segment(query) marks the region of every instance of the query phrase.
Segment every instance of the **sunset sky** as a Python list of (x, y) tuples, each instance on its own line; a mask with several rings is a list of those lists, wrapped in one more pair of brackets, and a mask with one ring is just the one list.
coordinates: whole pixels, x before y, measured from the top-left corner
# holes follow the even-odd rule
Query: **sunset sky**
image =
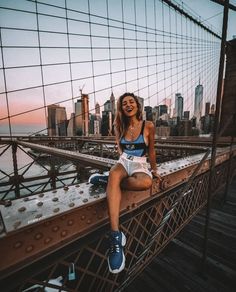
[[(108, 8), (105, 0), (89, 0), (90, 8), (86, 0), (67, 0), (68, 16), (68, 27), (70, 34), (69, 43), (71, 48), (69, 53), (68, 49), (67, 26), (65, 19), (65, 9), (59, 9), (65, 5), (65, 0), (46, 0), (38, 3), (40, 40), (38, 35), (34, 1), (18, 0), (0, 0), (0, 19), (2, 46), (0, 62), (0, 135), (9, 133), (9, 117), (12, 132), (32, 133), (46, 128), (46, 105), (56, 103), (66, 107), (67, 119), (74, 110), (74, 103), (80, 95), (80, 89), (89, 94), (91, 110), (97, 101), (101, 106), (110, 96), (112, 90), (116, 98), (126, 91), (134, 92), (145, 99), (145, 105), (154, 106), (163, 103), (164, 98), (171, 98), (174, 105), (174, 94), (179, 91), (183, 94), (185, 102), (185, 110), (193, 111), (193, 92), (200, 79), (207, 94), (205, 101), (214, 101), (215, 91), (212, 87), (215, 83), (213, 75), (208, 76), (207, 62), (211, 63), (211, 67), (217, 72), (218, 64), (216, 58), (219, 51), (219, 40), (216, 38), (216, 56), (209, 55), (203, 41), (199, 48), (205, 51), (202, 61), (197, 53), (192, 57), (190, 53), (191, 46), (198, 46), (194, 40), (191, 44), (191, 33), (196, 34), (193, 27), (184, 21), (165, 5), (158, 1), (149, 0), (145, 6), (145, 0), (133, 1), (124, 1), (123, 14), (120, 0), (108, 0)], [(188, 10), (193, 9), (196, 14), (200, 14), (199, 18), (204, 24), (206, 18), (220, 33), (222, 24), (223, 7), (208, 0), (187, 0), (184, 8)], [(230, 12), (229, 19), (228, 40), (235, 34), (236, 12)], [(170, 37), (176, 34), (186, 35), (186, 40), (175, 38), (172, 46)], [(137, 26), (143, 27), (136, 35), (133, 28), (135, 21)], [(61, 6), (57, 8), (44, 5), (44, 3)], [(162, 45), (164, 40), (164, 47), (156, 48), (155, 43)], [(126, 22), (125, 33), (123, 29), (122, 19)], [(163, 52), (167, 55), (157, 59), (156, 54), (161, 56)], [(154, 36), (154, 27), (159, 33)], [(154, 5), (158, 15), (154, 15)], [(2, 58), (4, 62), (5, 71), (3, 71)], [(40, 63), (44, 65), (42, 74)], [(25, 12), (15, 11), (18, 9), (25, 10)], [(89, 9), (92, 16), (89, 20)], [(134, 58), (137, 53), (140, 59)], [(41, 50), (39, 54), (39, 39)], [(182, 57), (177, 55), (182, 51)], [(208, 36), (200, 35), (204, 39)], [(69, 57), (72, 63), (70, 68)], [(124, 49), (124, 36), (126, 49)], [(158, 72), (157, 67), (152, 64), (158, 64)], [(123, 81), (128, 80), (128, 85)], [(89, 21), (94, 24), (89, 25)], [(134, 69), (138, 66), (139, 70)], [(125, 75), (124, 68), (127, 70)]]

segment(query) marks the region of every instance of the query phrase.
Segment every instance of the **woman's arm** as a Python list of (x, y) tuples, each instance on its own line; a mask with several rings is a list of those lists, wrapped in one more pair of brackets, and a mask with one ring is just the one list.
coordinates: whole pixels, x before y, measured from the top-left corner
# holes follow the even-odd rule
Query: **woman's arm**
[(120, 146), (120, 137), (119, 139), (118, 134), (116, 130), (115, 131), (115, 138), (117, 149), (117, 150), (120, 156), (122, 154), (122, 150)]
[(152, 171), (153, 176), (158, 177), (160, 179), (161, 179), (160, 175), (157, 172), (156, 155), (154, 146), (155, 142), (155, 128), (153, 123), (152, 122), (148, 122), (148, 136), (149, 148), (148, 152), (149, 156), (149, 160), (151, 168), (151, 173)]

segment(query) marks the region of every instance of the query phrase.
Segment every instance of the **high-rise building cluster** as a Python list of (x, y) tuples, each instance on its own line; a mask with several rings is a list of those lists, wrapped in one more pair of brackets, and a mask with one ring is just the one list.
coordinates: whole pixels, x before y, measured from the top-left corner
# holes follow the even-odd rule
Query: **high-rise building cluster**
[[(214, 104), (211, 105), (210, 102), (206, 102), (205, 107), (205, 115), (203, 115), (203, 86), (199, 83), (195, 89), (194, 112), (192, 118), (190, 118), (190, 111), (184, 111), (184, 98), (181, 93), (176, 93), (173, 111), (171, 116), (171, 99), (164, 99), (164, 104), (152, 107), (150, 106), (144, 106), (144, 98), (138, 97), (143, 110), (143, 119), (145, 119), (153, 122), (156, 127), (156, 132), (157, 136), (188, 136), (211, 133), (214, 121)], [(56, 104), (50, 105), (48, 107), (48, 136), (114, 136), (114, 128), (113, 124), (115, 119), (116, 107), (115, 97), (112, 91), (110, 98), (104, 103), (102, 112), (99, 103), (95, 103), (95, 114), (90, 113), (89, 106), (89, 95), (81, 93), (81, 98), (75, 102), (74, 112), (67, 121), (66, 108)]]

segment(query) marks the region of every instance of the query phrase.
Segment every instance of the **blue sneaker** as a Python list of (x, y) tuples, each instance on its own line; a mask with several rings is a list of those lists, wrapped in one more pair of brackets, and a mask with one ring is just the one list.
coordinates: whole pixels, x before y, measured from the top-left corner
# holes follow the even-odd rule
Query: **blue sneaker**
[(109, 240), (110, 242), (110, 246), (108, 258), (108, 264), (109, 270), (110, 272), (115, 274), (121, 272), (125, 267), (125, 256), (123, 250), (124, 245), (125, 247), (126, 242), (126, 238), (124, 234), (122, 232), (118, 231), (111, 231)]
[(92, 174), (89, 178), (88, 182), (94, 185), (107, 184), (109, 175), (109, 172), (106, 172), (102, 174), (98, 173)]

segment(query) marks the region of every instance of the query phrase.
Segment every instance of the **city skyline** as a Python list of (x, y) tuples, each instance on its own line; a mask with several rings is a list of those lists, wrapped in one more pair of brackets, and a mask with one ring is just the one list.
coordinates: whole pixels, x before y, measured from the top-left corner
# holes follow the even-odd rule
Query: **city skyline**
[[(201, 30), (196, 28), (190, 21), (184, 20), (165, 4), (160, 1), (151, 1), (145, 6), (146, 1), (140, 1), (139, 5), (134, 6), (135, 2), (124, 3), (119, 1), (110, 1), (107, 7), (105, 1), (90, 1), (90, 8), (87, 1), (67, 1), (67, 16), (62, 1), (57, 2), (58, 7), (54, 13), (48, 3), (37, 3), (38, 15), (38, 20), (35, 13), (36, 3), (21, 0), (8, 3), (4, 0), (2, 4), (0, 24), (2, 28), (2, 56), (5, 65), (1, 64), (0, 93), (1, 97), (0, 110), (0, 134), (10, 134), (9, 121), (11, 125), (11, 132), (31, 131), (36, 132), (47, 128), (47, 106), (57, 103), (66, 108), (68, 118), (74, 111), (73, 107), (76, 100), (82, 96), (82, 92), (90, 95), (89, 106), (91, 113), (95, 113), (95, 106), (97, 102), (103, 107), (108, 96), (113, 92), (116, 98), (126, 91), (133, 92), (137, 95), (144, 98), (144, 105), (154, 107), (165, 103), (165, 100), (170, 100), (169, 109), (173, 111), (175, 94), (180, 91), (185, 101), (183, 111), (190, 111), (192, 116), (194, 109), (195, 88), (200, 77), (204, 89), (203, 104), (209, 102), (213, 103), (215, 96), (215, 77), (218, 66), (219, 46), (220, 42), (216, 42)], [(198, 55), (199, 49), (203, 53), (200, 60)], [(25, 12), (17, 12), (17, 9), (25, 9)], [(12, 4), (15, 10), (10, 9)]]

